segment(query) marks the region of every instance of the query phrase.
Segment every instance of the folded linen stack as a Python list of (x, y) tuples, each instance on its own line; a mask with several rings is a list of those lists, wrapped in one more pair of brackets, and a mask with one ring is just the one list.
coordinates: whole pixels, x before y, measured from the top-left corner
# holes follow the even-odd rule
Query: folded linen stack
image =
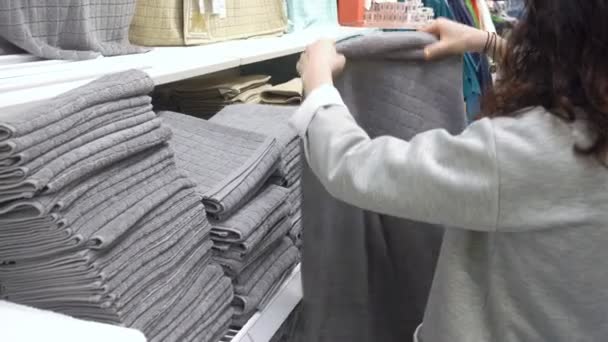
[(288, 124), (288, 120), (296, 109), (292, 107), (249, 104), (227, 106), (210, 120), (212, 122), (261, 134), (276, 139), (278, 148), (282, 151), (278, 169), (270, 179), (273, 183), (287, 187), (288, 191), (288, 202), (291, 206), (290, 211), (292, 218), (292, 231), (289, 236), (294, 237), (294, 243), (299, 246), (301, 233), (301, 220), (297, 213), (300, 209), (302, 194), (300, 183), (303, 164), (303, 153), (300, 139), (295, 131)]
[(263, 75), (258, 75), (242, 76), (232, 73), (220, 73), (216, 76), (212, 77), (205, 76), (180, 82), (164, 88), (165, 92), (168, 92), (170, 100), (180, 112), (195, 116), (202, 118), (209, 118), (218, 112), (227, 105), (238, 103), (260, 103), (262, 99), (261, 95), (263, 91), (269, 90), (273, 87), (268, 83), (271, 77)]
[(261, 102), (265, 104), (278, 105), (297, 105), (302, 101), (303, 95), (303, 86), (301, 78), (295, 78), (287, 82), (276, 85), (266, 90), (261, 93)]
[(154, 85), (147, 75), (137, 70), (103, 77), (89, 84), (48, 101), (3, 110), (0, 127), (0, 298), (81, 318), (140, 329), (151, 341), (208, 341), (225, 332), (226, 317), (232, 317), (233, 290), (230, 279), (224, 276), (221, 267), (212, 262), (210, 226), (192, 182), (177, 168), (173, 153), (167, 145), (172, 133), (151, 110), (149, 94)]
[(281, 186), (267, 183), (270, 177), (276, 170), (281, 156), (276, 138), (173, 112), (160, 112), (160, 116), (175, 134), (170, 144), (176, 152), (178, 165), (196, 182), (198, 194), (205, 205), (212, 225), (211, 237), (214, 242), (214, 258), (233, 280), (237, 289), (234, 301), (236, 324), (244, 323), (257, 309), (263, 308), (266, 299), (277, 289), (282, 279), (299, 260), (299, 252), (287, 237), (293, 225), (290, 215), (292, 208), (288, 201), (290, 190)]

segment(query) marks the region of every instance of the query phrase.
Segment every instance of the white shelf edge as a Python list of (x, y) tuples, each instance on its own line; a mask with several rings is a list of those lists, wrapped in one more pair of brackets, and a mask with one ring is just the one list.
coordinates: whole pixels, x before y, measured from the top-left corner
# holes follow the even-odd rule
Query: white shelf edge
[[(284, 35), (279, 37), (269, 37), (240, 40), (201, 46), (157, 48), (148, 53), (95, 59), (86, 61), (58, 62), (40, 61), (47, 66), (36, 65), (37, 58), (26, 55), (16, 55), (0, 56), (0, 64), (13, 75), (18, 73), (19, 68), (32, 68), (36, 71), (24, 69), (22, 77), (2, 78), (2, 72), (0, 68), (0, 108), (51, 98), (103, 75), (129, 68), (138, 68), (148, 72), (157, 85), (164, 84), (241, 66), (301, 52), (309, 44), (318, 38), (331, 38), (337, 40), (370, 31), (370, 29), (336, 27), (321, 27)], [(9, 68), (5, 65), (16, 65)]]
[(302, 298), (301, 267), (299, 263), (294, 269), (289, 277), (268, 304), (264, 310), (255, 314), (230, 342), (268, 342), (274, 335)]

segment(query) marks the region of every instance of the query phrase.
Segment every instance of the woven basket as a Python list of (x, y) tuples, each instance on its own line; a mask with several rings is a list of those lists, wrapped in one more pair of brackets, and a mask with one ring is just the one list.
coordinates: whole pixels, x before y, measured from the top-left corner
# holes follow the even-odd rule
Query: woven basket
[[(267, 35), (279, 35), (283, 33), (287, 25), (286, 11), (284, 7), (284, 0), (226, 0), (226, 10), (227, 16), (223, 18), (208, 11), (202, 12), (199, 6), (199, 0), (138, 0), (136, 12), (130, 29), (130, 39), (133, 43), (146, 46), (167, 46), (204, 44), (227, 40)], [(207, 9), (211, 9), (211, 0), (205, 0)]]

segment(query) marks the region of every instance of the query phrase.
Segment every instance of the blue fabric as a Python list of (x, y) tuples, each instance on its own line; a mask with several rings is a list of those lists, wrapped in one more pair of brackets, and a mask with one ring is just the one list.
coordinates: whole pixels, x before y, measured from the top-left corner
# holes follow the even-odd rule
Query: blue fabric
[(507, 3), (507, 14), (512, 17), (515, 18), (521, 18), (525, 9), (525, 5), (523, 0), (508, 0)]
[(338, 25), (338, 17), (337, 0), (286, 0), (288, 17), (289, 19), (288, 31), (291, 32), (302, 30), (311, 26), (334, 25)]
[[(479, 54), (472, 54), (468, 53), (464, 55), (463, 72), (463, 88), (464, 98), (467, 109), (467, 115), (469, 122), (473, 121), (480, 112), (480, 98), (482, 94), (482, 85), (480, 80), (483, 78), (484, 74), (480, 67), (483, 63)], [(436, 17), (444, 17), (474, 27), (474, 23), (466, 6), (462, 0), (423, 0), (425, 6), (433, 8)], [(487, 72), (489, 76), (489, 67)]]

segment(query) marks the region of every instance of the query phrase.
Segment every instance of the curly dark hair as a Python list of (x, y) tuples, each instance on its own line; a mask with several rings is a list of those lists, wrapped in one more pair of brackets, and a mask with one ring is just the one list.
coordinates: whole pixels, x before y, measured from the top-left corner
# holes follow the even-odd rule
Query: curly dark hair
[(608, 151), (608, 0), (526, 0), (525, 13), (507, 39), (507, 45), (499, 62), (500, 77), (494, 88), (484, 99), (484, 112), (489, 117), (504, 116), (512, 116), (520, 109), (532, 106), (543, 106), (559, 117), (570, 122), (579, 118), (576, 113), (584, 112), (593, 136), (598, 138), (590, 148), (574, 147), (579, 152), (604, 158)]

